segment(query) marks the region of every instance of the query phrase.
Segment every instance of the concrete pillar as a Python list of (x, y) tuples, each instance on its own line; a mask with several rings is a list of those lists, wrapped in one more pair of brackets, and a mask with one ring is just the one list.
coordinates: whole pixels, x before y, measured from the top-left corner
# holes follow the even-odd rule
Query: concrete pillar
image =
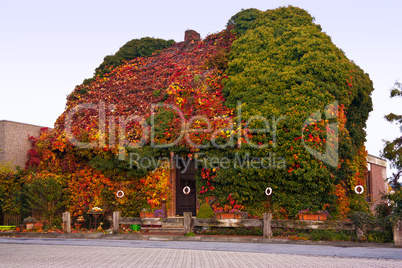
[(119, 225), (120, 211), (114, 211), (113, 214), (113, 233), (118, 233), (119, 231)]
[(71, 233), (71, 221), (70, 212), (64, 212), (62, 217), (63, 225), (63, 231), (69, 233)]
[(184, 222), (184, 230), (185, 234), (190, 233), (191, 231), (192, 212), (183, 212)]
[(394, 239), (394, 243), (395, 247), (402, 247), (402, 220), (399, 220), (394, 227), (393, 231)]
[(263, 238), (269, 239), (272, 238), (272, 229), (271, 227), (272, 213), (264, 213), (263, 216)]
[(363, 238), (365, 234), (365, 231), (363, 229), (357, 228), (356, 229), (356, 236), (358, 240), (358, 241), (362, 241)]

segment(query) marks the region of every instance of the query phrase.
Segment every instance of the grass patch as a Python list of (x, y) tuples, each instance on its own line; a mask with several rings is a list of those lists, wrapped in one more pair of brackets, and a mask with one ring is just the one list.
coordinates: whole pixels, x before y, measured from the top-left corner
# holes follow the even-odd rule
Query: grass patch
[(185, 236), (188, 237), (194, 236), (196, 235), (192, 232), (187, 233)]
[[(356, 234), (354, 230), (321, 230), (319, 229), (311, 230), (293, 229), (283, 228), (273, 228), (273, 237), (283, 237), (287, 238), (291, 240), (301, 240), (324, 241), (348, 241), (357, 242), (358, 240)], [(216, 235), (239, 236), (261, 236), (262, 238), (263, 233), (262, 229), (258, 228), (249, 227), (239, 228), (225, 228), (213, 227), (207, 230), (202, 230), (200, 229), (196, 231), (195, 230), (196, 234), (207, 235)], [(366, 235), (362, 240), (368, 242), (385, 243), (389, 243), (393, 242), (384, 232), (378, 231), (368, 231)]]
[(314, 241), (318, 241), (322, 240), (327, 241), (355, 241), (357, 240), (354, 231), (340, 230), (341, 231), (335, 230), (308, 230), (309, 232), (309, 239)]
[(363, 237), (363, 241), (379, 243), (392, 243), (393, 241), (393, 237), (391, 237), (385, 233), (381, 231), (367, 231), (366, 235)]
[(354, 231), (342, 230), (306, 230), (296, 229), (278, 228), (273, 229), (273, 235), (278, 236), (287, 237), (293, 240), (304, 240), (321, 241), (319, 240), (326, 241), (357, 241), (357, 239)]

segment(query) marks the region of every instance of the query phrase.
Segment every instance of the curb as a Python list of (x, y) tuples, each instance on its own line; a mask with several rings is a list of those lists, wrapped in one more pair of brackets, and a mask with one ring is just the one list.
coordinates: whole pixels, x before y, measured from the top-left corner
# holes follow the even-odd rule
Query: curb
[(220, 242), (243, 243), (253, 243), (276, 244), (315, 245), (345, 247), (370, 247), (391, 248), (395, 248), (394, 244), (390, 243), (355, 242), (343, 241), (321, 241), (301, 240), (297, 241), (285, 239), (267, 239), (256, 237), (226, 236), (192, 236), (164, 235), (166, 234), (154, 235), (128, 234), (116, 234), (94, 233), (31, 233), (9, 232), (0, 232), (0, 237), (21, 238), (54, 238), (61, 239), (94, 239), (117, 240), (138, 240), (161, 241), (171, 241), (206, 242)]

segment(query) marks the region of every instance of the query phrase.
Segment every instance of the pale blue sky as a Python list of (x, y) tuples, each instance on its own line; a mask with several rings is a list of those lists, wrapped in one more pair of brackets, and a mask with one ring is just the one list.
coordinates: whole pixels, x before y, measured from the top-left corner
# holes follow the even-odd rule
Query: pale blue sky
[(392, 139), (400, 135), (399, 128), (384, 121), (383, 116), (389, 112), (402, 113), (402, 100), (389, 100), (389, 90), (397, 79), (402, 80), (402, 21), (401, 16), (402, 0), (387, 0), (379, 1), (369, 0), (315, 1), (212, 1), (208, 0), (198, 1), (94, 1), (77, 0), (63, 1), (36, 1), (0, 0), (0, 120), (8, 120), (44, 126), (52, 127), (56, 119), (64, 110), (67, 95), (86, 78), (92, 77), (95, 68), (102, 62), (104, 56), (114, 53), (129, 40), (146, 36), (183, 41), (185, 29), (194, 29), (204, 37), (210, 33), (218, 32), (224, 28), (229, 18), (243, 8), (271, 9), (281, 6), (293, 5), (307, 10), (328, 35), (332, 37), (333, 42), (345, 52), (347, 56), (369, 74), (374, 83), (375, 91), (372, 96), (374, 101), (374, 110), (370, 115), (367, 131), (367, 148), (370, 154), (378, 155), (383, 146), (382, 139)]

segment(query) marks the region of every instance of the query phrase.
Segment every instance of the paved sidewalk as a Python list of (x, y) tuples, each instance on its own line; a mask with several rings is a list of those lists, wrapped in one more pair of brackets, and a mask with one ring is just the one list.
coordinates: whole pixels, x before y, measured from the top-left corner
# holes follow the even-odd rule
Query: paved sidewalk
[[(330, 257), (267, 253), (202, 250), (143, 248), (121, 247), (88, 246), (54, 245), (12, 244), (0, 244), (0, 267), (114, 267), (161, 267), (165, 268), (174, 267), (245, 267), (249, 268), (258, 267), (376, 267), (401, 267), (401, 260), (383, 259), (353, 258)], [(243, 246), (239, 243), (239, 247)]]
[(402, 260), (402, 249), (392, 247), (377, 247), (373, 246), (359, 247), (354, 246), (324, 245), (292, 244), (251, 243), (213, 242), (177, 241), (166, 241), (158, 239), (146, 240), (121, 240), (99, 239), (74, 239), (52, 238), (15, 238), (5, 237), (0, 239), (0, 244), (27, 244), (46, 245), (81, 246), (104, 247), (127, 247), (134, 248), (183, 249), (217, 251), (250, 252), (257, 253), (264, 253), (287, 254), (342, 257), (368, 258), (391, 259), (398, 259)]
[(402, 249), (395, 248), (359, 247), (345, 247), (322, 245), (304, 245), (252, 243), (170, 241), (113, 240), (99, 239), (72, 239), (50, 238), (18, 238), (2, 237), (0, 241), (0, 267), (101, 267), (232, 267), (334, 267), (402, 267)]

